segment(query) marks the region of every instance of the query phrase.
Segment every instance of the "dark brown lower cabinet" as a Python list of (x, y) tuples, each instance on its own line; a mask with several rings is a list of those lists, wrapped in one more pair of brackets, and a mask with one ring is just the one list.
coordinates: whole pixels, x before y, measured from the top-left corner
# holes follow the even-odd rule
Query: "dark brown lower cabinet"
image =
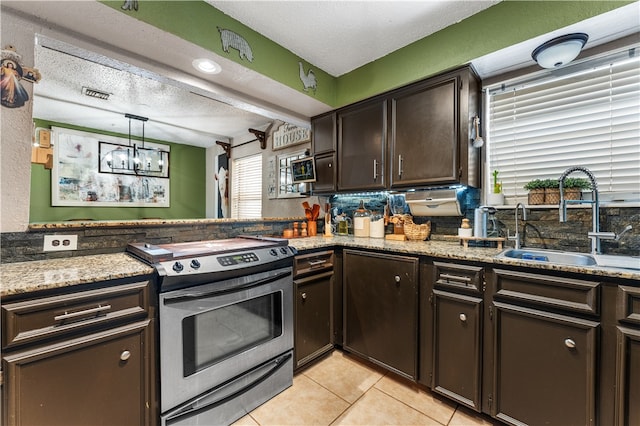
[(8, 425), (46, 425), (50, 426), (89, 425), (129, 425), (134, 426), (149, 424), (148, 414), (145, 408), (147, 399), (146, 388), (147, 372), (145, 350), (151, 342), (149, 334), (149, 319), (85, 336), (14, 353), (3, 358), (4, 390), (8, 399), (5, 413)]
[(348, 250), (344, 250), (343, 265), (344, 309), (344, 348), (368, 359), (414, 381), (417, 379), (418, 274), (418, 258)]
[(482, 298), (451, 293), (434, 289), (433, 294), (434, 325), (433, 340), (433, 365), (431, 386), (433, 390), (457, 401), (477, 411), (481, 411), (481, 406), (482, 332)]
[(595, 413), (599, 322), (592, 321), (494, 301), (494, 365), (492, 415), (508, 424), (553, 425), (596, 425)]
[(333, 348), (331, 323), (332, 317), (332, 299), (331, 282), (333, 275), (333, 270), (308, 277), (295, 280), (296, 289), (295, 298), (296, 326), (294, 336), (295, 365), (297, 369)]
[(616, 376), (616, 424), (621, 426), (628, 425), (640, 425), (640, 329), (633, 329), (622, 327), (618, 327), (617, 361)]

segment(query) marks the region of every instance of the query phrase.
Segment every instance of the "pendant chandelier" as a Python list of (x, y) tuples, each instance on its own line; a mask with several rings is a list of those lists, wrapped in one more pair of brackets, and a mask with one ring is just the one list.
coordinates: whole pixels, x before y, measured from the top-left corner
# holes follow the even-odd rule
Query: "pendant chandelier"
[[(129, 119), (129, 124), (128, 145), (119, 145), (107, 142), (99, 142), (100, 160), (99, 172), (104, 173), (145, 176), (164, 178), (169, 178), (169, 152), (158, 148), (145, 147), (145, 123), (149, 118), (127, 113), (125, 117)], [(131, 124), (132, 120), (142, 121), (142, 129), (141, 146), (131, 140)]]

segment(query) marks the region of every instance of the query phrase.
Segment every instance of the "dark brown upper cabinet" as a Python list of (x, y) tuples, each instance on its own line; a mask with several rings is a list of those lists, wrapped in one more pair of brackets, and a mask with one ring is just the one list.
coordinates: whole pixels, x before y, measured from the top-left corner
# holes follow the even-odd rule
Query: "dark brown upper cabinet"
[[(460, 184), (480, 187), (481, 180), (480, 159), (480, 150), (472, 147), (474, 117), (479, 113), (479, 80), (471, 67), (466, 66), (366, 100), (312, 119), (313, 139), (313, 152), (327, 158), (328, 153), (338, 153), (334, 160), (314, 187), (314, 193), (330, 192), (333, 187), (339, 192), (429, 187), (454, 184)], [(332, 181), (334, 174), (338, 179)]]

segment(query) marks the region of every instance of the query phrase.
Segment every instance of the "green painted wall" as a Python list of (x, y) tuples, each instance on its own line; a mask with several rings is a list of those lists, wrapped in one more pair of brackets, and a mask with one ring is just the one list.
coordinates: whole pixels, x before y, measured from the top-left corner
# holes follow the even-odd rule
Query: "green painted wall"
[[(205, 167), (205, 149), (192, 146), (145, 138), (145, 141), (170, 145), (171, 149), (170, 166), (170, 207), (166, 208), (160, 207), (51, 207), (51, 171), (46, 169), (42, 165), (32, 164), (31, 173), (30, 222), (55, 222), (76, 219), (111, 220), (125, 220), (147, 218), (178, 219), (189, 219), (206, 218), (205, 196), (206, 192), (205, 185), (206, 174)], [(37, 126), (47, 128), (55, 126), (125, 138), (129, 135), (103, 132), (71, 125), (34, 119)], [(133, 136), (132, 139), (140, 139)]]

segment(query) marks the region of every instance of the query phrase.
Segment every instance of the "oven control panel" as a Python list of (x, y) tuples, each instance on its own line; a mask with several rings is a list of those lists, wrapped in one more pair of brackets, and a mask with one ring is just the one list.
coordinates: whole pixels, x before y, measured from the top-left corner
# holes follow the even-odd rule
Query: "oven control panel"
[(219, 272), (234, 270), (239, 270), (259, 265), (267, 264), (284, 259), (293, 258), (296, 253), (295, 249), (288, 247), (278, 247), (260, 248), (249, 251), (241, 251), (232, 253), (214, 254), (189, 258), (184, 258), (159, 262), (155, 264), (161, 276), (179, 276), (199, 274), (209, 274)]
[(259, 260), (256, 254), (252, 252), (244, 253), (223, 256), (219, 256), (217, 259), (219, 263), (223, 266), (228, 266), (259, 261)]

